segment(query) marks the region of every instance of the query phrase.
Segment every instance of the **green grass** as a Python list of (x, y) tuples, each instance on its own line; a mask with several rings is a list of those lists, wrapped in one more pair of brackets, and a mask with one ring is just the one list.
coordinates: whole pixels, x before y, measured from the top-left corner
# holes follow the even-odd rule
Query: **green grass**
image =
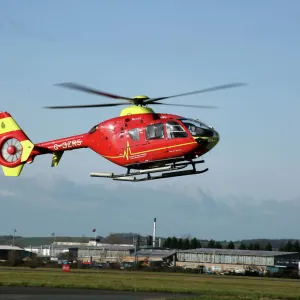
[(70, 273), (64, 273), (59, 269), (46, 270), (38, 269), (37, 270), (21, 269), (8, 270), (0, 269), (0, 285), (13, 286), (26, 286), (70, 288), (104, 289), (109, 290), (138, 291), (182, 293), (189, 293), (200, 295), (194, 297), (194, 295), (188, 299), (231, 299), (250, 300), (258, 299), (262, 300), (277, 299), (300, 299), (300, 280), (279, 279), (246, 277), (218, 276), (165, 273), (130, 272), (118, 271), (100, 271), (92, 272), (72, 269)]

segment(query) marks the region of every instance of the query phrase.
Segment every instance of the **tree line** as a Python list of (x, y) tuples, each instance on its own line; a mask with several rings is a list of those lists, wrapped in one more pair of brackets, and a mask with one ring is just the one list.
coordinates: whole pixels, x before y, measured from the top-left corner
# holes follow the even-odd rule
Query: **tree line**
[[(202, 242), (196, 238), (178, 238), (174, 236), (172, 237), (167, 237), (164, 241), (162, 247), (167, 248), (184, 250), (200, 248), (223, 249), (228, 249), (251, 250), (259, 250), (272, 251), (274, 250), (269, 240), (264, 246), (257, 242), (253, 243), (245, 243), (243, 242), (239, 243), (235, 243), (232, 241), (227, 242), (225, 241), (220, 242), (212, 239), (206, 242), (202, 241)], [(275, 250), (286, 252), (300, 252), (300, 246), (298, 240), (291, 242), (293, 241), (288, 241), (282, 244), (279, 249)]]
[(279, 251), (290, 252), (300, 252), (300, 246), (298, 240), (294, 241), (295, 242), (288, 241), (280, 246)]
[(191, 239), (187, 238), (176, 238), (175, 236), (173, 237), (169, 237), (165, 239), (162, 246), (165, 248), (175, 249), (186, 250), (190, 249), (201, 248), (202, 247), (201, 243), (198, 239), (194, 238)]

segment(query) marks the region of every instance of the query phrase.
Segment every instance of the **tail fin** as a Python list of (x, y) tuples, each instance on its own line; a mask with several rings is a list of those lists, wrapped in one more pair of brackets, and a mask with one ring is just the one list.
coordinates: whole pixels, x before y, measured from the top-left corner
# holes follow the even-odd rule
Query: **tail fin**
[(21, 173), (24, 165), (28, 159), (31, 153), (34, 148), (34, 144), (30, 140), (23, 131), (13, 118), (8, 112), (0, 112), (0, 164), (2, 167), (5, 176), (19, 176)]

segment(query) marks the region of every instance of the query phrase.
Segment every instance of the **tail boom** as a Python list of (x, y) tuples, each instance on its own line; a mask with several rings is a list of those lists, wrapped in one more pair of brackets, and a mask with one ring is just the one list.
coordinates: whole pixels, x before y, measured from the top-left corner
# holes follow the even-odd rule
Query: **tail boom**
[(52, 153), (52, 162), (51, 166), (54, 167), (58, 166), (59, 163), (62, 156), (65, 151), (69, 151), (82, 148), (87, 148), (88, 146), (86, 138), (86, 134), (79, 134), (81, 135), (76, 135), (64, 138), (49, 141), (36, 144), (33, 153), (33, 157), (39, 155), (47, 154)]
[[(86, 142), (86, 134), (79, 134), (81, 135), (76, 135), (64, 138), (49, 141), (36, 144), (35, 143), (35, 147), (38, 153), (38, 155), (40, 154), (51, 153), (59, 151), (64, 151), (77, 149), (81, 148), (85, 148), (88, 146)], [(41, 152), (43, 153), (39, 153), (39, 151)], [(45, 151), (44, 153), (42, 152)]]
[(5, 176), (19, 176), (23, 168), (25, 163), (32, 163), (36, 156), (46, 154), (52, 154), (52, 167), (57, 166), (64, 152), (67, 151), (88, 147), (87, 134), (81, 134), (68, 137), (35, 144), (33, 144), (11, 115), (7, 112), (0, 112), (0, 165), (1, 165)]

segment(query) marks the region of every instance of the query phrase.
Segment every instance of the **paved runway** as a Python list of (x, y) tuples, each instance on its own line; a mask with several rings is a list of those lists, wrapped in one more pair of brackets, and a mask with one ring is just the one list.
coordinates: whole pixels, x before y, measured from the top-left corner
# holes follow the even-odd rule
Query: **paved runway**
[(92, 300), (96, 299), (103, 300), (150, 300), (170, 299), (191, 296), (191, 295), (164, 293), (136, 292), (109, 291), (97, 290), (71, 289), (44, 288), (24, 287), (6, 287), (0, 286), (0, 300), (54, 300), (72, 300), (70, 299), (79, 300)]

